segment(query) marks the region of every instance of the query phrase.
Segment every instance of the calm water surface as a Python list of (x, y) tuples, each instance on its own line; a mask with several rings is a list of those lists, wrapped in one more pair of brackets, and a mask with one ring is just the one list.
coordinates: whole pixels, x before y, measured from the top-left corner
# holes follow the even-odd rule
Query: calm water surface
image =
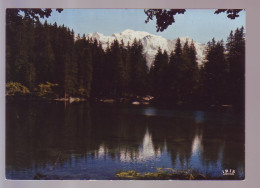
[[(162, 109), (149, 106), (118, 105), (104, 104), (75, 103), (67, 105), (63, 103), (29, 102), (7, 102), (6, 109), (6, 179), (33, 179), (37, 173), (46, 175), (51, 179), (116, 179), (115, 174), (120, 170), (135, 170), (141, 172), (152, 172), (159, 168), (171, 168), (179, 170), (191, 169), (206, 175), (223, 179), (244, 179), (244, 117), (231, 111), (201, 111)], [(222, 169), (234, 169), (236, 172), (234, 176), (222, 176)]]

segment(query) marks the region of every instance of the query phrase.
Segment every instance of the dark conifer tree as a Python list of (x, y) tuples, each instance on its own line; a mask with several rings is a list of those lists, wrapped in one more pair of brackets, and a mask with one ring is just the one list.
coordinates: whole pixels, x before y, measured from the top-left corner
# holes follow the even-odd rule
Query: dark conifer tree
[(23, 57), (27, 56), (25, 57), (27, 58), (23, 60), (25, 61), (24, 67), (25, 81), (25, 85), (32, 91), (35, 86), (35, 75), (36, 77), (35, 68), (35, 54), (33, 50), (34, 50), (33, 48), (35, 40), (34, 39), (34, 27), (33, 22), (29, 19), (27, 23), (24, 24), (26, 24), (24, 36), (25, 36), (25, 40), (21, 47), (21, 52), (22, 50), (23, 52), (22, 48), (26, 48), (24, 52), (27, 54)]
[(54, 72), (55, 56), (52, 48), (50, 32), (50, 28), (51, 26), (47, 24), (46, 20), (43, 26), (39, 21), (37, 23), (36, 21), (35, 32), (35, 43), (34, 48), (35, 54), (37, 58), (35, 61), (36, 62), (35, 64), (37, 72), (36, 71), (37, 77), (37, 84), (47, 82), (45, 81), (54, 82), (55, 73)]
[[(15, 54), (10, 54), (10, 56), (14, 56), (12, 57), (8, 57), (9, 53), (7, 53), (7, 69), (9, 66), (14, 68), (14, 72), (10, 73), (11, 71), (8, 71), (7, 76), (10, 74), (12, 81), (20, 82), (31, 90), (32, 90), (35, 85), (35, 71), (34, 60), (35, 56), (33, 52), (34, 40), (34, 28), (33, 23), (32, 21), (28, 19), (24, 19), (23, 21), (22, 19), (22, 24), (16, 27), (17, 31), (15, 31), (17, 34), (16, 43), (15, 41), (16, 46), (11, 45), (13, 49), (10, 51), (15, 52), (17, 53)], [(12, 36), (7, 35), (7, 39), (8, 38)], [(14, 62), (10, 62), (11, 59)], [(7, 41), (8, 42), (9, 38)]]
[(93, 72), (92, 51), (90, 41), (86, 39), (86, 38), (83, 34), (83, 38), (75, 42), (75, 52), (77, 68), (77, 93), (82, 97), (90, 97), (91, 93), (92, 84)]
[(113, 84), (112, 86), (113, 80), (113, 67), (111, 66), (112, 64), (112, 54), (111, 49), (109, 45), (109, 43), (108, 43), (105, 53), (104, 69), (103, 76), (105, 78), (104, 82), (104, 86), (103, 90), (105, 94), (106, 97), (112, 97), (112, 92)]
[(130, 72), (130, 81), (131, 79), (130, 86), (130, 90), (132, 94), (133, 97), (141, 96), (145, 95), (145, 93), (147, 89), (147, 79), (148, 69), (147, 65), (146, 60), (143, 54), (143, 47), (140, 41), (138, 41), (135, 39), (130, 49), (130, 57), (131, 61)]
[(123, 75), (124, 73), (123, 78), (124, 82), (123, 86), (123, 90), (122, 92), (124, 96), (128, 95), (130, 91), (129, 89), (130, 81), (130, 68), (131, 64), (130, 59), (130, 46), (129, 42), (127, 46), (125, 46), (123, 41), (122, 39), (120, 46), (120, 49), (123, 62)]
[(188, 40), (187, 40), (184, 45), (182, 51), (182, 63), (179, 70), (181, 75), (181, 79), (178, 81), (180, 84), (180, 90), (182, 98), (181, 100), (186, 103), (190, 104), (194, 102), (193, 101), (195, 95), (196, 87), (198, 79), (198, 67), (196, 59), (196, 51), (193, 41), (189, 46)]
[(6, 80), (7, 82), (14, 81), (19, 81), (18, 74), (19, 70), (18, 66), (16, 66), (15, 62), (17, 58), (17, 56), (19, 52), (19, 44), (20, 46), (19, 39), (20, 41), (22, 36), (21, 29), (23, 29), (23, 24), (20, 22), (17, 23), (15, 18), (14, 20), (12, 15), (16, 12), (12, 13), (13, 9), (9, 9), (8, 11), (7, 9), (6, 22)]
[(206, 61), (203, 68), (203, 93), (206, 100), (208, 104), (212, 104), (219, 105), (225, 103), (226, 98), (227, 94), (226, 92), (227, 90), (227, 84), (226, 86), (227, 78), (227, 65), (224, 54), (224, 46), (223, 41), (216, 42), (213, 38), (212, 41), (208, 43), (206, 58)]
[(169, 63), (167, 73), (168, 80), (167, 83), (167, 97), (170, 102), (173, 103), (176, 101), (176, 92), (175, 94), (176, 88), (176, 67), (175, 60), (174, 51), (172, 51), (169, 56)]
[(151, 71), (152, 87), (152, 92), (155, 97), (160, 98), (164, 98), (167, 91), (166, 90), (166, 80), (167, 76), (168, 60), (168, 55), (166, 51), (165, 50), (163, 54), (161, 48), (158, 48), (157, 55), (156, 53), (155, 59), (150, 71)]
[(110, 61), (113, 73), (111, 74), (112, 78), (112, 95), (117, 98), (122, 95), (122, 93), (124, 86), (125, 81), (124, 78), (125, 77), (124, 72), (124, 65), (123, 60), (121, 55), (121, 51), (119, 43), (117, 40), (113, 40), (115, 41), (111, 44), (111, 57)]
[(244, 109), (245, 103), (245, 43), (244, 28), (242, 27), (237, 29), (236, 30), (235, 32), (231, 31), (230, 35), (228, 38), (226, 46), (227, 50), (227, 60), (229, 64), (229, 77), (227, 81), (228, 82), (229, 96), (229, 101), (235, 106), (240, 109)]
[(74, 31), (68, 28), (67, 30), (66, 37), (68, 41), (67, 42), (67, 46), (65, 66), (65, 89), (68, 94), (73, 96), (74, 95), (75, 95), (77, 91), (76, 90), (77, 75), (78, 69), (76, 62), (74, 44), (74, 40), (75, 36), (74, 35)]
[(105, 80), (103, 73), (104, 73), (104, 55), (105, 57), (104, 51), (102, 48), (102, 46), (100, 42), (99, 44), (97, 40), (94, 40), (92, 51), (93, 61), (93, 76), (91, 92), (91, 96), (96, 97), (101, 97), (105, 95), (104, 90), (103, 92)]
[(191, 86), (190, 91), (190, 96), (189, 101), (190, 103), (194, 103), (198, 102), (199, 92), (199, 83), (200, 77), (199, 72), (199, 68), (196, 55), (197, 55), (196, 49), (193, 40), (190, 45), (189, 52), (190, 66), (189, 71), (188, 69), (188, 73), (190, 76), (190, 82)]
[(183, 61), (182, 54), (182, 47), (180, 39), (178, 38), (176, 42), (174, 51), (175, 52), (171, 53), (169, 65), (169, 74), (173, 76), (170, 77), (169, 84), (169, 94), (171, 97), (171, 101), (176, 103), (176, 102), (180, 101), (182, 96), (181, 89), (181, 81), (183, 76), (182, 73), (182, 59)]

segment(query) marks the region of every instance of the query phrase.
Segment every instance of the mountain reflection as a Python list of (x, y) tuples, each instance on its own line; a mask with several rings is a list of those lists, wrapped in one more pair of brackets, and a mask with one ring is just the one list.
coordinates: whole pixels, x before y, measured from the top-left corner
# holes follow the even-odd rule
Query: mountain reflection
[(197, 132), (192, 142), (192, 156), (196, 156), (203, 152), (202, 139), (202, 134), (198, 134), (198, 132)]
[[(232, 122), (229, 118), (232, 114), (225, 115), (220, 113), (216, 114), (200, 111), (192, 112), (164, 110), (148, 107), (101, 106), (82, 103), (68, 105), (65, 109), (63, 104), (43, 103), (39, 109), (37, 103), (28, 105), (16, 103), (7, 105), (6, 146), (6, 177), (14, 179), (31, 179), (38, 172), (55, 174), (66, 179), (83, 179), (87, 178), (98, 179), (113, 179), (117, 170), (136, 170), (142, 172), (152, 171), (162, 167), (183, 170), (190, 169), (216, 176), (222, 176), (222, 169), (231, 168), (239, 171), (240, 177), (244, 177), (244, 127), (237, 123), (225, 124), (225, 122)], [(216, 121), (216, 117), (222, 117), (229, 121)]]
[[(161, 148), (159, 148), (155, 149), (153, 143), (152, 139), (152, 135), (149, 133), (148, 128), (147, 128), (143, 138), (143, 140), (140, 144), (137, 150), (133, 152), (132, 150), (127, 147), (118, 149), (118, 155), (119, 155), (118, 159), (123, 162), (133, 162), (142, 163), (149, 160), (159, 160), (160, 156), (162, 155)], [(95, 156), (99, 158), (106, 158), (112, 152), (109, 152), (109, 150), (104, 144), (100, 145), (98, 150), (95, 152)], [(166, 144), (164, 147), (164, 151), (166, 151)]]
[(140, 148), (139, 157), (138, 157), (141, 161), (149, 159), (154, 158), (161, 155), (160, 149), (159, 147), (156, 151), (154, 148), (152, 139), (152, 135), (150, 135), (148, 129), (146, 129), (146, 132), (144, 136), (142, 146)]

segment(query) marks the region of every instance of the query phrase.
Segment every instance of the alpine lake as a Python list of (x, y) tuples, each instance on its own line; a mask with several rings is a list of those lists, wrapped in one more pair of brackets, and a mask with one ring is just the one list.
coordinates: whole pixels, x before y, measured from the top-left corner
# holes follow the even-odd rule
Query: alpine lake
[[(6, 106), (6, 178), (17, 180), (50, 179), (77, 180), (118, 180), (117, 173), (132, 170), (141, 173), (155, 172), (164, 169), (170, 169), (202, 174), (209, 179), (231, 179), (242, 180), (245, 176), (245, 131), (244, 114), (236, 113), (232, 109), (210, 110), (179, 110), (168, 108), (157, 107), (150, 105), (115, 104), (80, 102), (68, 104), (63, 102), (7, 101)], [(233, 174), (223, 173), (232, 171)]]

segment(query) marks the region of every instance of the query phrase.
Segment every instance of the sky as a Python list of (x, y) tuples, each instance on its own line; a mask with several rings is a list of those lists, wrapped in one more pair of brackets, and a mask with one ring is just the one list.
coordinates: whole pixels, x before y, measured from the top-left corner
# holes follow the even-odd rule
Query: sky
[(175, 22), (164, 31), (162, 32), (156, 32), (156, 20), (150, 21), (146, 24), (145, 21), (147, 17), (143, 9), (65, 9), (60, 13), (53, 11), (51, 16), (46, 21), (53, 24), (55, 22), (59, 25), (64, 25), (74, 30), (75, 34), (79, 34), (81, 35), (96, 32), (109, 36), (115, 33), (119, 33), (127, 29), (131, 29), (137, 31), (145, 31), (153, 34), (162, 36), (171, 40), (180, 37), (184, 37), (188, 36), (201, 43), (206, 43), (214, 37), (217, 40), (226, 40), (230, 33), (230, 31), (245, 25), (246, 14), (245, 11), (240, 12), (239, 17), (234, 20), (228, 19), (225, 13), (218, 14), (214, 14), (215, 9), (186, 9), (185, 14), (175, 15)]

